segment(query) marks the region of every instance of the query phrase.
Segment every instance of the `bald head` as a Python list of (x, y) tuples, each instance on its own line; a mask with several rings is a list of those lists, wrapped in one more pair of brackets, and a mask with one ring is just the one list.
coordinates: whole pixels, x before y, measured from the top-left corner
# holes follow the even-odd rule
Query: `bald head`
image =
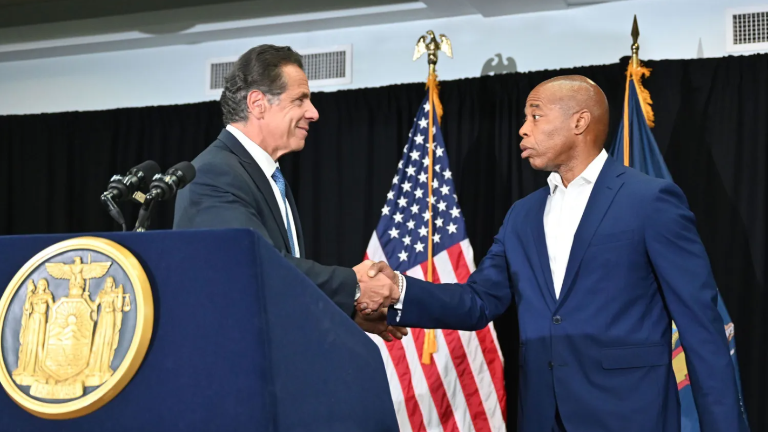
[(526, 121), (519, 133), (524, 138), (521, 143), (522, 157), (528, 159), (534, 169), (562, 172), (570, 167), (587, 166), (602, 149), (608, 132), (609, 116), (607, 99), (602, 91), (594, 82), (583, 76), (560, 76), (541, 83), (530, 93), (526, 103)]
[(586, 77), (577, 75), (556, 77), (539, 84), (532, 93), (538, 91), (546, 94), (551, 101), (568, 115), (572, 115), (584, 110), (590, 113), (590, 124), (584, 133), (592, 138), (590, 143), (601, 149), (608, 134), (609, 120), (609, 114), (607, 98), (599, 86)]

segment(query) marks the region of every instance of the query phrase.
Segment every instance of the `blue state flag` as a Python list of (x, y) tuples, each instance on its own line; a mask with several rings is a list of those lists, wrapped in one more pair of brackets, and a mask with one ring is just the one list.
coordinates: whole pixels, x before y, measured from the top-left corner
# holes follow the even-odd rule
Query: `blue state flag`
[[(617, 136), (609, 154), (615, 159), (650, 176), (670, 180), (672, 179), (651, 130), (654, 121), (649, 92), (641, 84), (642, 77), (650, 74), (651, 70), (640, 65), (634, 67), (630, 61), (627, 76), (623, 117)], [(681, 411), (681, 432), (700, 432), (699, 419), (692, 393), (684, 352), (676, 327), (673, 322), (672, 342), (673, 346), (672, 363), (678, 386)], [(731, 357), (734, 366), (742, 414), (738, 432), (749, 432), (746, 413), (743, 403), (740, 376), (735, 347), (734, 326), (721, 297), (719, 291), (717, 307), (723, 321), (724, 329), (728, 339)]]

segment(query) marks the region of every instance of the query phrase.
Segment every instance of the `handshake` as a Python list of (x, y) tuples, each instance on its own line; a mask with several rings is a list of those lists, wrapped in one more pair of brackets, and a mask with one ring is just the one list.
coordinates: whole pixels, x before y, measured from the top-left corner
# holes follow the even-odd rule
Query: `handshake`
[(376, 262), (367, 260), (353, 268), (359, 284), (359, 296), (355, 302), (355, 322), (366, 332), (378, 335), (387, 342), (391, 342), (395, 338), (399, 340), (409, 333), (405, 327), (387, 326), (387, 311), (389, 306), (397, 303), (401, 296), (400, 276), (396, 273), (384, 262)]

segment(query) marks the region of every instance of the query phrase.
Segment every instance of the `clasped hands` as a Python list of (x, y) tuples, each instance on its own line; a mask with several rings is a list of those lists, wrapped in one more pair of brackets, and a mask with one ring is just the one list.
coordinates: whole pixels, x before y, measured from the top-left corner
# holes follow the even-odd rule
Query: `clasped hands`
[(360, 286), (360, 295), (355, 304), (355, 322), (366, 332), (379, 335), (383, 339), (389, 342), (393, 341), (393, 337), (399, 340), (408, 333), (407, 328), (387, 325), (387, 311), (389, 306), (394, 304), (400, 299), (399, 277), (386, 263), (367, 260), (353, 268)]

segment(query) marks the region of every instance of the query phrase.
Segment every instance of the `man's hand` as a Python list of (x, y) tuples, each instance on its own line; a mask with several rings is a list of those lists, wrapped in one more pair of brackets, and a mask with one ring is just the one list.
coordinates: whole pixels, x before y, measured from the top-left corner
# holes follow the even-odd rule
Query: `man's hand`
[(380, 272), (380, 263), (375, 263), (372, 261), (366, 261), (353, 268), (358, 278), (358, 282), (360, 285), (360, 296), (356, 302), (358, 310), (366, 316), (382, 308), (386, 308), (399, 299), (400, 293), (398, 284), (399, 279), (395, 273), (389, 268), (389, 272)]
[[(355, 268), (368, 266), (367, 271), (365, 274), (365, 279), (374, 279), (381, 278), (382, 276), (391, 281), (394, 286), (395, 294), (391, 297), (391, 302), (394, 303), (398, 300), (400, 295), (399, 288), (399, 277), (390, 267), (386, 262), (375, 262), (368, 260), (362, 263)], [(364, 298), (362, 294), (356, 302), (356, 310), (366, 315), (371, 314), (380, 307), (377, 304), (369, 302), (368, 298)], [(361, 281), (361, 291), (363, 285)], [(358, 274), (358, 280), (361, 280)], [(384, 308), (389, 306), (388, 303)]]
[(383, 308), (369, 315), (363, 315), (357, 311), (355, 314), (354, 321), (366, 332), (379, 335), (383, 339), (388, 342), (392, 342), (393, 338), (400, 340), (404, 336), (408, 334), (408, 330), (404, 327), (388, 326), (386, 322), (387, 312), (387, 308)]

